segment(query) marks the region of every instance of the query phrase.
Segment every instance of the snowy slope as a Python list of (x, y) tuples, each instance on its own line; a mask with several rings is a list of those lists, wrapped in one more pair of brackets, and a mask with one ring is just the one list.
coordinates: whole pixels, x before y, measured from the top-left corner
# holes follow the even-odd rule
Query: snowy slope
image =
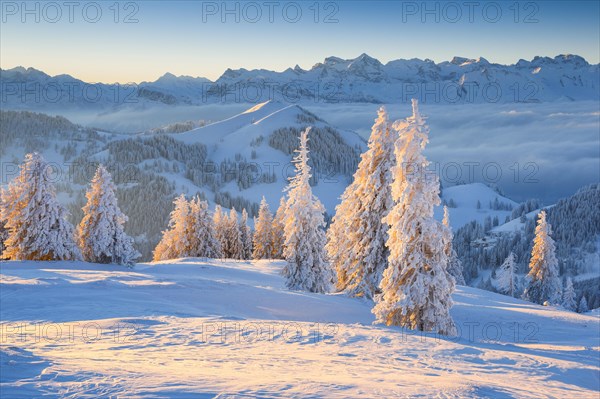
[(279, 274), (281, 262), (239, 262), (184, 259), (166, 262), (137, 265), (133, 270), (113, 266), (66, 262), (5, 262), (0, 265), (2, 335), (0, 357), (2, 397), (15, 398), (47, 397), (80, 398), (118, 397), (122, 398), (335, 397), (416, 397), (525, 398), (558, 397), (596, 398), (600, 383), (598, 358), (600, 349), (598, 316), (583, 315), (540, 306), (473, 288), (458, 287), (452, 314), (461, 331), (460, 337), (446, 338), (372, 325), (371, 303), (338, 295), (324, 295), (287, 291)]
[[(472, 183), (443, 188), (441, 198), (448, 203), (453, 202), (457, 207), (449, 207), (450, 222), (454, 230), (455, 230), (474, 220), (482, 224), (488, 216), (492, 218), (498, 217), (500, 224), (504, 222), (505, 218), (512, 213), (508, 210), (495, 210), (490, 208), (489, 204), (496, 200), (500, 203), (514, 207), (519, 205), (512, 200), (501, 195), (485, 184), (479, 183)], [(443, 217), (443, 207), (439, 207), (435, 209), (435, 217), (441, 221)], [(479, 200), (481, 208), (476, 208)]]
[[(519, 217), (508, 222), (495, 227), (490, 231), (493, 233), (510, 233), (519, 231), (523, 231), (525, 227), (525, 223), (521, 221)], [(548, 209), (553, 206), (547, 206), (530, 212), (524, 215), (527, 220), (535, 219), (542, 209)]]
[(284, 104), (272, 101), (268, 101), (256, 105), (239, 114), (227, 119), (210, 124), (206, 126), (183, 133), (177, 136), (178, 139), (186, 143), (196, 143), (200, 142), (207, 145), (214, 145), (223, 141), (225, 137), (242, 128), (252, 125), (274, 113), (288, 107)]
[[(274, 101), (268, 101), (250, 108), (246, 111), (230, 118), (173, 136), (174, 138), (187, 144), (201, 143), (207, 146), (209, 160), (215, 162), (232, 159), (236, 153), (242, 156), (261, 172), (274, 172), (278, 181), (272, 183), (257, 183), (246, 189), (241, 190), (233, 180), (222, 190), (229, 192), (235, 196), (241, 196), (253, 202), (259, 203), (264, 194), (272, 209), (276, 210), (284, 189), (287, 185), (287, 177), (293, 174), (294, 169), (291, 163), (292, 156), (270, 146), (269, 138), (276, 129), (293, 127), (300, 129), (307, 126), (318, 128), (331, 127), (328, 123), (318, 119), (308, 123), (298, 118), (311, 116), (302, 107)], [(333, 213), (339, 197), (349, 182), (350, 175), (330, 174), (318, 178), (318, 184), (314, 188), (314, 192), (321, 200), (329, 212)], [(336, 129), (347, 146), (364, 150), (366, 146), (365, 140), (352, 131)], [(253, 144), (258, 138), (263, 139), (259, 145)]]
[[(211, 153), (213, 159), (218, 160), (228, 157), (235, 153), (241, 153), (250, 157), (251, 141), (261, 136), (267, 138), (274, 129), (291, 126), (300, 127), (308, 125), (308, 123), (298, 121), (298, 116), (305, 115), (306, 111), (298, 105), (290, 105), (275, 101), (267, 101), (256, 105), (241, 113), (230, 118), (201, 127), (175, 136), (179, 140), (188, 144), (193, 143), (201, 143), (207, 145), (210, 152), (211, 146), (220, 146), (218, 150)], [(364, 140), (354, 132), (341, 130), (340, 133), (349, 146), (357, 145), (364, 146)], [(328, 126), (326, 122), (317, 120), (309, 125), (316, 127)]]

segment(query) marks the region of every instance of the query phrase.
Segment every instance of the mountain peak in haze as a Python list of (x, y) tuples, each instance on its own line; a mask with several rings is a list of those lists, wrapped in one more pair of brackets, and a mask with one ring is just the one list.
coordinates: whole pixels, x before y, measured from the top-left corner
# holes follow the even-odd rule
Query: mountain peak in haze
[(362, 54), (355, 58), (354, 61), (360, 61), (372, 63), (380, 63), (380, 61), (375, 58), (372, 57), (365, 53), (362, 53)]
[(449, 61), (450, 65), (451, 64), (459, 66), (464, 66), (472, 64), (485, 65), (490, 65), (490, 62), (486, 59), (484, 57), (480, 57), (476, 59), (472, 59), (464, 57), (456, 56)]
[(177, 77), (173, 74), (169, 72), (166, 72), (166, 73), (157, 79), (157, 81), (162, 80), (168, 80), (177, 79)]
[[(482, 57), (476, 59), (457, 56), (448, 61), (437, 63), (430, 60), (412, 59), (391, 60), (385, 64), (363, 52), (356, 58), (348, 59), (332, 56), (306, 70), (297, 65), (281, 72), (262, 69), (228, 69), (215, 82), (199, 77), (182, 76), (166, 73), (154, 82), (143, 82), (132, 92), (127, 93), (128, 100), (134, 99), (139, 102), (163, 102), (167, 104), (201, 104), (219, 102), (260, 103), (274, 99), (290, 103), (301, 101), (343, 102), (352, 103), (392, 103), (407, 102), (413, 97), (426, 102), (426, 86), (440, 91), (432, 98), (439, 102), (459, 103), (504, 102), (529, 102), (599, 100), (598, 89), (600, 85), (600, 64), (591, 65), (582, 57), (571, 54), (563, 54), (552, 57), (535, 56), (531, 61), (521, 60), (512, 65), (495, 64)], [(59, 106), (94, 107), (114, 106), (114, 87), (98, 84), (106, 92), (99, 101), (80, 105), (78, 99), (61, 101), (45, 104), (43, 100), (32, 104), (35, 99), (24, 101), (19, 93), (4, 95), (1, 105), (37, 109)], [(3, 84), (16, 83), (48, 84), (52, 82), (82, 84), (83, 82), (67, 75), (49, 76), (33, 68), (18, 67), (2, 71), (1, 80)], [(498, 87), (499, 98), (489, 99), (485, 90), (490, 83)], [(456, 94), (448, 92), (440, 94), (443, 87), (461, 87)], [(536, 91), (526, 90), (534, 86)]]

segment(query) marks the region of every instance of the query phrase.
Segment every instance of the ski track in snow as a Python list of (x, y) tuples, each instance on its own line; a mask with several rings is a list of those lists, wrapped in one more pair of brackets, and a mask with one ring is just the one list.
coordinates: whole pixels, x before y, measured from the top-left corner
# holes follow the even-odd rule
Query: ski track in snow
[(579, 315), (460, 285), (454, 295), (455, 305), (451, 312), (460, 330), (460, 337), (450, 338), (374, 325), (369, 302), (337, 294), (325, 295), (287, 291), (279, 274), (283, 262), (246, 262), (188, 259), (168, 261), (136, 265), (135, 269), (78, 262), (4, 262), (0, 264), (1, 343), (0, 393), (2, 398), (265, 398), (314, 397), (342, 398), (372, 397), (475, 398), (597, 398), (600, 387), (600, 314)]

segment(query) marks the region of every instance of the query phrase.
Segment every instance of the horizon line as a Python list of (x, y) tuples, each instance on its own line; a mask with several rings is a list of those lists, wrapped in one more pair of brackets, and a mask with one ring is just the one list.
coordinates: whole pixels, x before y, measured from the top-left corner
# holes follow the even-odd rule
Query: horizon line
[(306, 72), (314, 69), (317, 65), (322, 64), (328, 59), (335, 58), (345, 61), (353, 61), (358, 59), (363, 56), (376, 60), (385, 66), (394, 61), (419, 61), (426, 62), (430, 61), (437, 65), (445, 63), (450, 63), (456, 58), (478, 62), (482, 59), (493, 65), (508, 66), (506, 67), (514, 66), (521, 61), (531, 62), (537, 58), (544, 58), (555, 59), (562, 56), (566, 57), (570, 56), (574, 57), (578, 57), (582, 59), (591, 66), (600, 65), (600, 63), (595, 64), (591, 63), (584, 57), (577, 54), (569, 53), (563, 53), (552, 56), (543, 55), (545, 56), (536, 55), (530, 60), (520, 58), (515, 63), (509, 64), (504, 64), (490, 61), (486, 57), (480, 56), (476, 58), (472, 58), (460, 56), (455, 56), (450, 60), (446, 60), (437, 62), (429, 58), (422, 59), (417, 57), (411, 58), (401, 58), (391, 59), (385, 63), (374, 57), (370, 56), (365, 52), (363, 52), (355, 58), (345, 58), (334, 56), (328, 56), (320, 62), (316, 62), (313, 66), (308, 69), (304, 69), (297, 64), (293, 67), (288, 67), (282, 70), (261, 68), (257, 69), (247, 69), (243, 67), (235, 69), (229, 68), (222, 72), (216, 80), (212, 80), (204, 76), (180, 75), (176, 75), (168, 71), (164, 72), (154, 80), (148, 82), (147, 80), (134, 82), (133, 81), (125, 82), (113, 81), (115, 82), (91, 81), (86, 81), (75, 76), (69, 73), (62, 73), (55, 75), (51, 75), (38, 67), (18, 65), (6, 68), (0, 66), (0, 71), (11, 71), (17, 69), (34, 70), (43, 73), (49, 77), (54, 78), (65, 75), (81, 81), (85, 83), (100, 84), (133, 84), (154, 83), (163, 77), (170, 75), (179, 78), (206, 79), (209, 83), (214, 83), (224, 75), (228, 71), (246, 71), (250, 72), (257, 71), (266, 71), (278, 73), (282, 73), (290, 69), (294, 70), (298, 67)]

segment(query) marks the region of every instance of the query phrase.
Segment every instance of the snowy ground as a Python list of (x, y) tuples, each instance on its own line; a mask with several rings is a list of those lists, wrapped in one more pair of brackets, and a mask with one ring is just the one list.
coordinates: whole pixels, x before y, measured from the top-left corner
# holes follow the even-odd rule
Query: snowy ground
[(337, 295), (322, 295), (287, 291), (279, 274), (281, 262), (227, 262), (186, 259), (177, 261), (137, 265), (132, 271), (121, 267), (67, 262), (5, 262), (0, 265), (1, 336), (0, 386), (1, 398), (105, 398), (188, 398), (391, 397), (597, 398), (600, 387), (600, 314), (578, 315), (467, 287), (458, 287), (452, 312), (462, 336), (451, 339), (371, 325), (370, 303)]

